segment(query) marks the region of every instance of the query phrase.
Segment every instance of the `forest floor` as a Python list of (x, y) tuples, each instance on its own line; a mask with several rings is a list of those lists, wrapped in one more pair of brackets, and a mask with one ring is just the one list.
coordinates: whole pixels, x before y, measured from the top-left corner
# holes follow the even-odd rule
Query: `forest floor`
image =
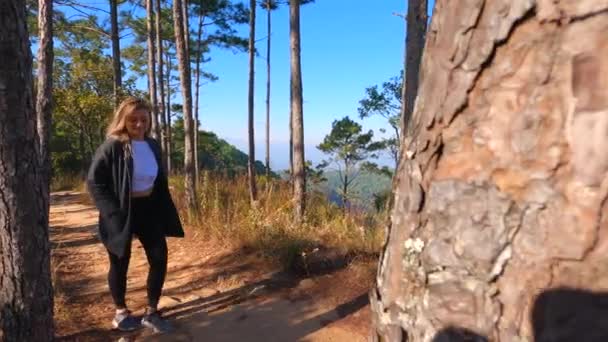
[[(57, 341), (117, 341), (121, 339), (131, 341), (366, 341), (369, 335), (370, 313), (367, 294), (371, 283), (372, 261), (355, 261), (340, 269), (308, 277), (283, 271), (256, 251), (222, 245), (186, 227), (187, 237), (182, 239), (168, 238), (169, 258), (168, 273), (160, 306), (163, 316), (170, 320), (176, 328), (174, 333), (166, 335), (152, 334), (147, 328), (130, 333), (122, 333), (111, 329), (111, 322), (114, 312), (106, 281), (108, 258), (105, 250), (96, 235), (97, 211), (78, 192), (58, 192), (51, 195), (50, 235), (52, 246), (52, 268), (55, 293), (55, 319)], [(146, 280), (148, 267), (143, 248), (135, 238), (128, 276), (127, 305), (136, 314), (141, 315), (146, 303)]]

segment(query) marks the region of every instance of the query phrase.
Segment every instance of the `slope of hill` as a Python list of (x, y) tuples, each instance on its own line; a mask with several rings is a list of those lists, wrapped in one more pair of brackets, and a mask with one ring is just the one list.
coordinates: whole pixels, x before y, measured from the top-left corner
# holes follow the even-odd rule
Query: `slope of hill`
[[(352, 184), (348, 191), (351, 198), (351, 204), (353, 207), (368, 210), (374, 209), (375, 195), (381, 195), (391, 190), (391, 178), (371, 172), (361, 171)], [(338, 171), (329, 171), (324, 174), (327, 181), (318, 186), (318, 190), (326, 193), (331, 202), (342, 205), (341, 190), (341, 181)]]
[[(229, 175), (234, 175), (247, 172), (248, 159), (248, 155), (215, 134), (216, 133), (205, 131), (199, 131), (199, 162), (203, 170), (217, 171)], [(183, 165), (184, 153), (184, 135), (183, 120), (180, 118), (174, 122), (172, 136), (173, 144), (173, 149), (171, 154), (172, 162), (176, 165)], [(259, 175), (265, 174), (265, 165), (260, 161), (256, 161), (255, 165), (256, 173)]]
[[(248, 155), (227, 142), (223, 139), (219, 138), (215, 133), (203, 131), (199, 133), (199, 144), (200, 148), (199, 161), (204, 169), (219, 171), (229, 170), (228, 172), (236, 173), (247, 172), (248, 159)], [(255, 166), (257, 174), (265, 174), (265, 166), (261, 161), (256, 160)]]

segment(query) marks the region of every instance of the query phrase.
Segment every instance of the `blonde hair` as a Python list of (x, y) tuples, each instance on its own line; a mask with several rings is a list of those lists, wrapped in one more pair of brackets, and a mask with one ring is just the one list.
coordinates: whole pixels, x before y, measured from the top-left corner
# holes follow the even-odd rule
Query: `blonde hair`
[(135, 97), (128, 97), (122, 101), (116, 110), (112, 121), (107, 128), (107, 137), (112, 137), (124, 142), (130, 140), (128, 134), (126, 127), (126, 116), (130, 113), (140, 110), (145, 110), (148, 114), (149, 122), (144, 135), (148, 138), (151, 132), (151, 107), (145, 100)]

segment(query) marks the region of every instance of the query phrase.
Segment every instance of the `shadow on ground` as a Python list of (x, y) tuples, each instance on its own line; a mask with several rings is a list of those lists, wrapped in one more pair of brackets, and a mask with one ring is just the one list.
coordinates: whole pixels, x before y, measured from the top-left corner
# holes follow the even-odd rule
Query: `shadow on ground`
[(55, 249), (76, 248), (94, 244), (100, 243), (100, 239), (97, 235), (97, 224), (76, 227), (64, 226), (56, 225), (51, 227), (50, 231), (51, 247)]
[(54, 205), (81, 204), (90, 202), (90, 198), (87, 193), (83, 193), (70, 191), (63, 191), (51, 193), (50, 198), (51, 203)]
[(323, 310), (313, 305), (308, 297), (287, 296), (285, 291), (297, 287), (301, 280), (284, 273), (276, 273), (266, 279), (228, 291), (219, 293), (202, 298), (195, 298), (163, 310), (163, 315), (176, 325), (176, 332), (170, 335), (147, 335), (141, 331), (128, 334), (98, 329), (93, 329), (58, 338), (57, 341), (100, 341), (122, 337), (150, 341), (240, 341), (244, 339), (250, 341), (298, 341), (331, 324), (344, 318), (368, 305), (368, 293), (363, 293), (349, 301), (332, 308)]

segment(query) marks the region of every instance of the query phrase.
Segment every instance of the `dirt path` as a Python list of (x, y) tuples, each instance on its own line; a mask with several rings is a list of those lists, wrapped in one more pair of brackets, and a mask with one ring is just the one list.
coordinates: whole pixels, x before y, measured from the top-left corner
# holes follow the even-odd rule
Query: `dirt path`
[[(51, 223), (52, 260), (56, 298), (55, 309), (57, 336), (60, 341), (100, 341), (117, 340), (121, 337), (141, 341), (366, 341), (368, 334), (369, 310), (367, 300), (366, 268), (355, 264), (331, 274), (305, 279), (278, 272), (259, 256), (254, 253), (219, 245), (188, 229), (186, 239), (169, 239), (169, 270), (160, 306), (163, 314), (173, 322), (178, 331), (170, 335), (154, 335), (145, 329), (126, 335), (109, 329), (114, 309), (107, 289), (106, 276), (108, 264), (106, 252), (96, 236), (97, 211), (83, 200), (83, 194), (64, 192), (52, 194)], [(127, 304), (137, 314), (141, 314), (145, 304), (145, 281), (148, 265), (139, 242), (135, 241), (129, 270)]]

